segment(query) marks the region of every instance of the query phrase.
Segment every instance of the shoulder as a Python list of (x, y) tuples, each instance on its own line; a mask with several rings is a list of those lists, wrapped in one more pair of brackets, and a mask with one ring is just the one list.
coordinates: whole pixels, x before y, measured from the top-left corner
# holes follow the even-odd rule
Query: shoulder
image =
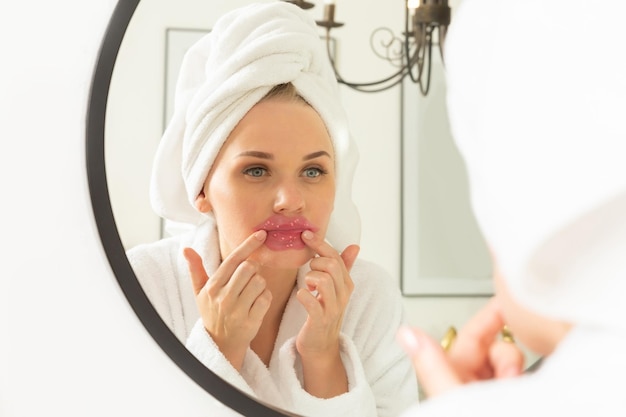
[(346, 318), (346, 323), (355, 320), (359, 323), (374, 321), (380, 321), (387, 322), (403, 315), (402, 295), (400, 289), (399, 280), (393, 277), (387, 270), (377, 263), (360, 259), (355, 262), (350, 274), (354, 284), (354, 289), (348, 307), (349, 313)]
[(129, 261), (133, 267), (142, 267), (151, 264), (161, 264), (164, 262), (169, 262), (177, 257), (180, 251), (188, 239), (185, 235), (180, 235), (161, 239), (155, 242), (140, 244), (126, 251)]
[(400, 296), (400, 283), (399, 278), (391, 275), (390, 272), (377, 263), (363, 259), (357, 259), (350, 273), (352, 279), (354, 283), (354, 293), (362, 297), (367, 295), (381, 297), (396, 297)]
[(181, 267), (182, 249), (189, 244), (188, 239), (185, 235), (180, 235), (166, 238), (150, 243), (137, 245), (126, 252), (128, 260), (139, 282), (146, 288), (163, 285), (163, 280), (167, 281), (186, 273), (186, 269)]

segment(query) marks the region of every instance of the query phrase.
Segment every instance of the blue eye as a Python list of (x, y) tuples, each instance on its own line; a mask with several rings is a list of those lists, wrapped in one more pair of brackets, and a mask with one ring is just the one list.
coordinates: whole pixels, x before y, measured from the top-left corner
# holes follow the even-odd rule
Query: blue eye
[(261, 177), (268, 171), (264, 168), (260, 167), (253, 167), (244, 170), (244, 174), (248, 175), (252, 177)]
[(316, 178), (324, 174), (325, 173), (322, 169), (318, 168), (315, 168), (311, 167), (313, 168), (308, 168), (304, 170), (304, 176), (308, 178)]

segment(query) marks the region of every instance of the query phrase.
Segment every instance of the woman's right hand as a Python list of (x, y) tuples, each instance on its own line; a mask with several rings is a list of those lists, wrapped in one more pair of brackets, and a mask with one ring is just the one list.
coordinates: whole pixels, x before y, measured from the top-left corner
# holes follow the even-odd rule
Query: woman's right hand
[(187, 261), (198, 308), (205, 328), (222, 353), (237, 370), (241, 369), (246, 352), (257, 333), (264, 317), (270, 306), (272, 297), (264, 278), (258, 274), (258, 264), (247, 259), (254, 251), (263, 245), (267, 234), (261, 230), (251, 235), (224, 260), (213, 275), (209, 277), (204, 268), (201, 257), (192, 248), (185, 248), (183, 253)]

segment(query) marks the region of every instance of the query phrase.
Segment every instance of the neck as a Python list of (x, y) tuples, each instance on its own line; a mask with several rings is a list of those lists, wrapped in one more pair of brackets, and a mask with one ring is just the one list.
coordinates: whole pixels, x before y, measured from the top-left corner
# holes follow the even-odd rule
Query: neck
[(260, 271), (261, 276), (265, 278), (268, 288), (272, 294), (272, 299), (271, 304), (255, 337), (252, 341), (250, 347), (268, 367), (271, 358), (280, 325), (286, 305), (296, 283), (297, 274), (297, 270), (280, 270), (265, 268)]
[(266, 268), (261, 268), (260, 275), (265, 278), (267, 287), (272, 295), (272, 300), (270, 309), (266, 315), (266, 318), (277, 319), (279, 324), (286, 305), (296, 283), (298, 270), (289, 270)]

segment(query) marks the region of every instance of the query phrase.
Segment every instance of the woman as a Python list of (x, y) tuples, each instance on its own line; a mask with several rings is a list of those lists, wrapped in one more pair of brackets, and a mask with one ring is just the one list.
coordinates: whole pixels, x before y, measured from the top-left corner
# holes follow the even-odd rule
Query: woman
[[(626, 373), (626, 303), (622, 300), (626, 291), (626, 126), (623, 115), (626, 105), (626, 57), (621, 48), (626, 32), (621, 20), (626, 8), (620, 0), (598, 1), (591, 9), (582, 1), (549, 0), (518, 2), (501, 0), (464, 0), (447, 39), (448, 104), (454, 136), (468, 168), (474, 212), (492, 252), (496, 272), (494, 279), (496, 296), (483, 313), (496, 330), (506, 322), (516, 340), (544, 358), (538, 370), (519, 376), (502, 368), (483, 375), (465, 373), (463, 363), (475, 357), (460, 336), (447, 353), (418, 329), (403, 329), (398, 336), (413, 359), (420, 383), (431, 398), (404, 414), (424, 417), (460, 415), (484, 416), (575, 415), (626, 416), (626, 402), (621, 381)], [(602, 22), (602, 31), (580, 31), (589, 22)], [(475, 339), (490, 342), (486, 332), (476, 332)]]
[(379, 266), (357, 259), (360, 223), (350, 192), (357, 155), (338, 96), (337, 85), (313, 20), (296, 6), (283, 2), (250, 5), (223, 16), (208, 35), (195, 44), (185, 56), (177, 89), (175, 114), (163, 137), (155, 161), (151, 194), (154, 209), (165, 219), (196, 225), (191, 232), (130, 250), (128, 256), (144, 289), (165, 321), (201, 362), (231, 383), (262, 400), (292, 412), (308, 415), (394, 416), (417, 399), (416, 380), (409, 361), (395, 341), (395, 332), (404, 321), (399, 288)]

